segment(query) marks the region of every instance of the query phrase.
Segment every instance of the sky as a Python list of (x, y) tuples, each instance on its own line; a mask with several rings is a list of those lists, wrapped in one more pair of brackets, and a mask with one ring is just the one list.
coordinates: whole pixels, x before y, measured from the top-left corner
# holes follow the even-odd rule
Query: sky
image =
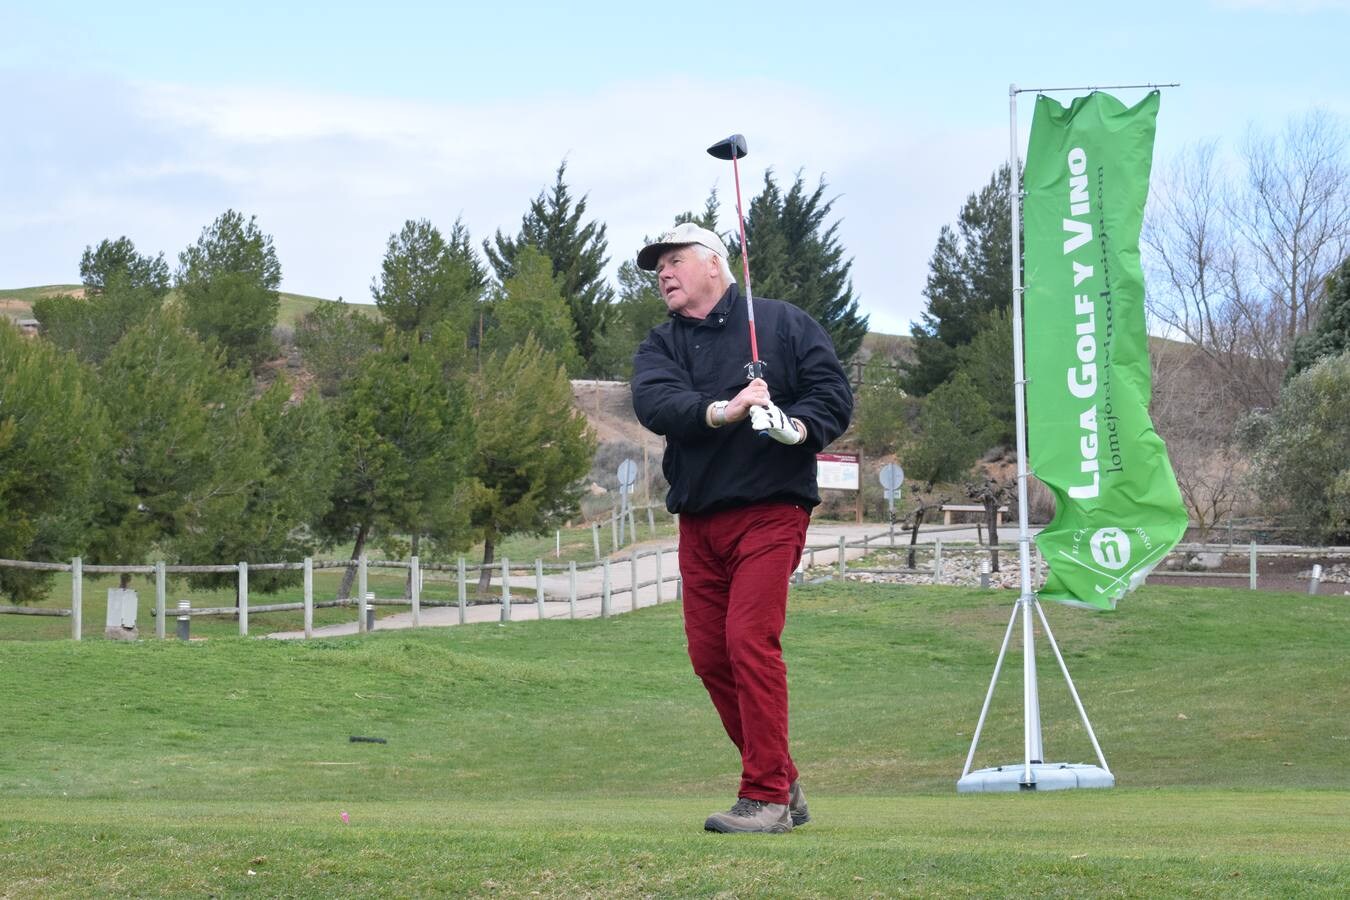
[[(722, 202), (721, 231), (736, 228), (731, 167), (706, 155), (705, 147), (734, 132), (745, 134), (750, 151), (740, 176), (748, 202), (769, 172), (782, 184), (800, 173), (810, 187), (825, 179), (859, 303), (875, 331), (905, 334), (923, 310), (926, 269), (940, 229), (1009, 156), (1009, 84), (1038, 88), (1180, 82), (1163, 92), (1154, 171), (1190, 144), (1210, 139), (1231, 150), (1254, 128), (1273, 134), (1294, 117), (1320, 107), (1350, 123), (1350, 0), (1179, 0), (1125, 4), (761, 2), (667, 5), (598, 3), (232, 2), (227, 4), (47, 2), (18, 4), (0, 0), (0, 88), (6, 124), (0, 138), (0, 289), (77, 281), (80, 252), (102, 239), (128, 235), (142, 252), (164, 252), (171, 265), (207, 224), (229, 207), (254, 216), (278, 249), (285, 291), (366, 303), (389, 236), (408, 219), (428, 219), (446, 232), (461, 218), (476, 240), (517, 232), (522, 214), (565, 159), (569, 187), (608, 228), (610, 274), (680, 212), (699, 209), (714, 186)], [(1024, 151), (1033, 95), (1019, 101), (1019, 153)], [(1132, 103), (1145, 92), (1125, 89), (1117, 95)]]

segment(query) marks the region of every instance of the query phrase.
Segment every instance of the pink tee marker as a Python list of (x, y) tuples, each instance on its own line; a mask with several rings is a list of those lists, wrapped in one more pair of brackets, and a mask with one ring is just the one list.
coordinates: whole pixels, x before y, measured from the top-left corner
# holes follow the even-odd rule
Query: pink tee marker
[(348, 812), (342, 811), (340, 814), (341, 821), (345, 824), (349, 823), (350, 819)]

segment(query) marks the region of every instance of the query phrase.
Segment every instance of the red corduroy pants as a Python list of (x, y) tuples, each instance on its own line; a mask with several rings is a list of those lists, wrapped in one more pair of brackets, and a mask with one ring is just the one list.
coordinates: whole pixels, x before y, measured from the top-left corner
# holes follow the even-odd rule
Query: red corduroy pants
[(801, 559), (810, 512), (790, 503), (769, 503), (699, 515), (680, 515), (679, 563), (683, 582), (683, 610), (689, 654), (696, 674), (701, 678), (730, 738), (741, 752), (743, 768), (739, 796), (774, 803), (787, 803), (789, 788), (798, 775), (788, 749), (788, 691), (780, 638), (784, 626), (789, 579)]

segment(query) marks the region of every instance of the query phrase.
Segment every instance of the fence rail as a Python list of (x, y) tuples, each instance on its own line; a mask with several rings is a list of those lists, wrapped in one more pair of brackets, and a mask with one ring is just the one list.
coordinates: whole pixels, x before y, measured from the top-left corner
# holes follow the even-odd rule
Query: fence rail
[(69, 617), (73, 614), (71, 609), (31, 607), (8, 605), (0, 605), (0, 614), (57, 617)]
[[(356, 607), (358, 632), (365, 633), (370, 626), (369, 611), (376, 606), (411, 607), (414, 627), (419, 624), (421, 608), (459, 607), (458, 623), (465, 624), (470, 606), (501, 604), (501, 622), (513, 621), (512, 605), (533, 602), (541, 619), (546, 617), (546, 604), (568, 603), (568, 618), (576, 618), (578, 602), (600, 601), (599, 616), (608, 617), (620, 595), (628, 594), (628, 608), (637, 609), (639, 592), (655, 587), (655, 603), (665, 602), (667, 585), (673, 585), (670, 597), (679, 599), (683, 586), (676, 566), (670, 574), (663, 574), (663, 558), (678, 551), (676, 546), (635, 549), (622, 559), (604, 558), (592, 564), (534, 562), (514, 565), (508, 558), (470, 565), (463, 557), (452, 563), (360, 558), (231, 565), (119, 565), (85, 564), (79, 558), (63, 563), (0, 559), (0, 568), (72, 573), (71, 608), (46, 608), (0, 605), (0, 614), (72, 618), (72, 638), (81, 639), (84, 574), (153, 575), (156, 601), (151, 614), (158, 638), (166, 637), (166, 620), (176, 618), (182, 624), (197, 616), (237, 616), (241, 636), (249, 633), (249, 614), (304, 611), (304, 636), (312, 637), (314, 609)], [(971, 528), (967, 525), (926, 527), (921, 534), (936, 538), (932, 543), (908, 544), (910, 534), (893, 526), (857, 539), (807, 544), (796, 580), (805, 582), (808, 569), (819, 569), (820, 559), (835, 572), (823, 577), (843, 579), (851, 575), (931, 577), (936, 583), (944, 577), (944, 559), (1007, 553), (1006, 562), (1015, 566), (1018, 543), (945, 542), (938, 535)], [(1162, 570), (1158, 573), (1169, 577), (1230, 580), (1247, 578), (1253, 590), (1259, 585), (1258, 561), (1264, 557), (1350, 558), (1350, 547), (1258, 544), (1180, 543), (1165, 559), (1178, 555), (1207, 554), (1248, 557), (1248, 572)], [(187, 600), (168, 605), (167, 577), (184, 574), (235, 574), (238, 605), (192, 608)], [(253, 605), (249, 603), (248, 574), (259, 571), (302, 571), (304, 601)], [(356, 569), (356, 595), (330, 600), (314, 600), (313, 575), (314, 570)], [(371, 568), (408, 571), (408, 596), (379, 598), (366, 588)], [(879, 549), (915, 555), (916, 564), (901, 566), (849, 565), (850, 550), (865, 555)], [(456, 600), (423, 599), (421, 595), (428, 573), (453, 574)], [(487, 570), (489, 591), (496, 584), (496, 595), (470, 598), (469, 581), (479, 581)], [(567, 592), (546, 589), (545, 574), (568, 574)], [(578, 574), (600, 573), (599, 590), (579, 591)], [(639, 577), (639, 561), (655, 556), (655, 577)], [(627, 565), (629, 576), (625, 584), (615, 584), (614, 567)], [(1321, 573), (1320, 565), (1313, 566), (1309, 592), (1316, 592)], [(1043, 562), (1032, 547), (1038, 583)], [(522, 599), (533, 586), (533, 599)], [(929, 565), (917, 565), (920, 554)], [(981, 583), (989, 582), (986, 566)]]

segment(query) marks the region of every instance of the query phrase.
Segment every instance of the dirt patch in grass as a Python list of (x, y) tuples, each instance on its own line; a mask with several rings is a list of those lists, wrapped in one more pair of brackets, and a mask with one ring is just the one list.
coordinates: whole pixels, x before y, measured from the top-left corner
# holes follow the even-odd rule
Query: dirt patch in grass
[[(1334, 566), (1341, 568), (1346, 561), (1344, 557), (1276, 556), (1259, 556), (1257, 562), (1257, 589), (1261, 591), (1307, 593), (1309, 586), (1309, 572), (1315, 564), (1320, 564), (1327, 575)], [(1190, 587), (1247, 588), (1250, 575), (1249, 558), (1243, 548), (1235, 548), (1234, 553), (1225, 555), (1220, 565), (1212, 571), (1214, 577), (1198, 577), (1174, 574), (1160, 569), (1151, 574), (1148, 580), (1150, 584), (1171, 585)], [(1350, 584), (1329, 580), (1325, 576), (1318, 589), (1319, 594), (1336, 595), (1350, 592)]]

